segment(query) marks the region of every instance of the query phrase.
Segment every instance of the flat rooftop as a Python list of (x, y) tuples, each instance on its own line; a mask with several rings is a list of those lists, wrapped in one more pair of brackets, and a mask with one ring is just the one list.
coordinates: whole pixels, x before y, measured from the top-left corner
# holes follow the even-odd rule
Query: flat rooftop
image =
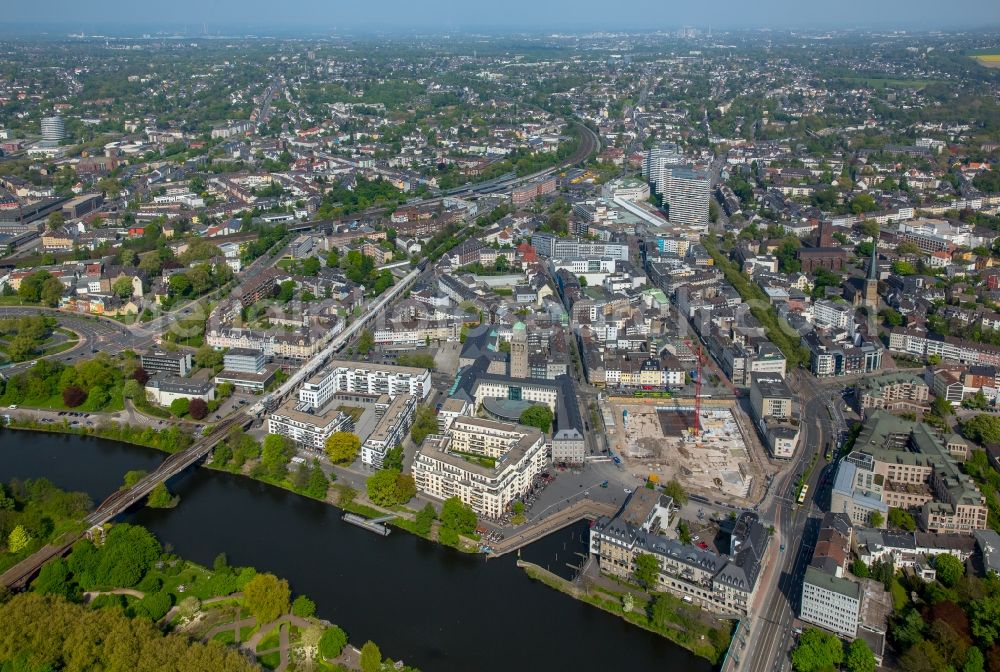
[(279, 408), (274, 411), (271, 415), (289, 419), (296, 422), (313, 425), (320, 428), (325, 428), (337, 421), (344, 414), (329, 405), (320, 411), (313, 413), (297, 410), (296, 405), (300, 404), (299, 400), (293, 397), (284, 402)]

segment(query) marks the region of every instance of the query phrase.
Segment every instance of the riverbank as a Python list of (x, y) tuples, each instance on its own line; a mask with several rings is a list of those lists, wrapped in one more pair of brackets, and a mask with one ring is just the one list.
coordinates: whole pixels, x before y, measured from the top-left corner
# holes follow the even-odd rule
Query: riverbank
[[(303, 488), (297, 488), (287, 477), (283, 479), (270, 478), (263, 474), (253, 475), (252, 460), (235, 469), (217, 465), (207, 460), (202, 466), (210, 470), (237, 475), (291, 492), (297, 495), (325, 503), (341, 510), (370, 518), (377, 518), (391, 515), (396, 516), (386, 524), (427, 540), (454, 548), (464, 553), (475, 554), (479, 552), (479, 539), (459, 535), (458, 545), (445, 544), (438, 539), (439, 522), (433, 522), (430, 531), (425, 534), (419, 529), (416, 520), (417, 512), (403, 505), (390, 508), (381, 507), (368, 500), (364, 494), (347, 485), (339, 485), (334, 480), (326, 489), (322, 497), (314, 496)], [(148, 427), (140, 428), (125, 424), (119, 425), (100, 424), (93, 427), (74, 427), (65, 419), (60, 423), (46, 423), (18, 418), (5, 425), (8, 429), (101, 438), (149, 448), (172, 454), (188, 448), (193, 441), (192, 437), (175, 427), (159, 430)]]
[[(484, 561), (482, 556), (460, 553), (410, 534), (376, 535), (342, 521), (342, 509), (251, 479), (213, 470), (192, 469), (168, 483), (182, 503), (174, 509), (129, 508), (118, 520), (147, 528), (176, 554), (209, 569), (218, 553), (226, 553), (229, 565), (254, 567), (287, 579), (296, 593), (306, 594), (317, 604), (317, 616), (342, 626), (359, 645), (370, 638), (388, 655), (434, 672), (506, 672), (513, 669), (649, 669), (667, 667), (693, 672), (710, 672), (710, 664), (667, 639), (577, 600), (571, 600), (528, 577), (515, 565), (516, 554)], [(163, 453), (149, 448), (82, 436), (38, 433), (32, 434), (0, 433), (0, 480), (47, 477), (64, 490), (84, 491), (97, 502), (121, 486), (124, 472), (139, 469), (153, 471), (163, 459)], [(497, 646), (495, 631), (467, 618), (470, 594), (486, 601), (492, 622), (517, 623), (518, 646)], [(548, 538), (521, 551), (525, 559), (559, 566), (568, 556), (553, 557), (553, 550), (562, 548), (562, 539)], [(391, 618), (386, 616), (386, 595), (396, 596)]]
[[(358, 669), (362, 654), (393, 667), (391, 659), (383, 661), (377, 646), (369, 640), (360, 649), (350, 646), (346, 631), (315, 615), (316, 603), (300, 593), (293, 601), (288, 581), (250, 567), (230, 567), (224, 555), (217, 556), (211, 569), (166, 552), (154, 535), (140, 525), (118, 524), (102, 529), (100, 545), (85, 539), (77, 541), (68, 557), (49, 560), (31, 585), (31, 592), (20, 595), (0, 607), (0, 619), (19, 633), (14, 641), (8, 641), (7, 653), (15, 660), (19, 656), (50, 656), (43, 662), (61, 670), (64, 647), (39, 647), (38, 641), (52, 636), (54, 628), (63, 640), (73, 639), (80, 622), (98, 621), (104, 630), (130, 630), (145, 650), (163, 648), (162, 655), (183, 657), (210, 655), (209, 650), (221, 645), (238, 654), (221, 667), (210, 666), (201, 669), (242, 670), (241, 657), (265, 668), (283, 671), (292, 664), (316, 670)], [(85, 653), (73, 652), (75, 665), (83, 665), (80, 655), (91, 657), (85, 667), (127, 667), (122, 647), (97, 647)], [(62, 618), (32, 618), (28, 615), (39, 610), (60, 614)], [(417, 672), (414, 667), (398, 666), (404, 672)], [(176, 644), (188, 649), (179, 654)], [(146, 624), (157, 624), (160, 633)]]
[[(728, 649), (732, 634), (732, 625), (727, 629), (711, 627), (704, 623), (697, 609), (668, 594), (661, 593), (647, 594), (640, 590), (617, 586), (611, 580), (597, 581), (583, 575), (575, 581), (569, 581), (535, 564), (518, 558), (517, 564), (529, 577), (576, 599), (614, 615), (631, 624), (661, 636), (716, 665), (720, 663)], [(661, 605), (653, 605), (657, 601), (662, 601)]]
[[(728, 634), (706, 626), (694, 615), (687, 615), (694, 608), (671, 596), (664, 595), (661, 599), (674, 601), (678, 616), (675, 623), (656, 625), (648, 615), (652, 604), (652, 598), (634, 598), (635, 606), (628, 613), (621, 608), (625, 593), (638, 592), (591, 583), (577, 585), (530, 563), (518, 559), (517, 563), (531, 578), (589, 605), (609, 613), (628, 623), (660, 636), (713, 663), (720, 659), (728, 646)], [(202, 465), (213, 471), (232, 474), (320, 502), (340, 510), (357, 514), (370, 519), (391, 515), (396, 516), (387, 524), (433, 543), (442, 545), (437, 536), (439, 525), (436, 521), (428, 534), (422, 534), (416, 528), (416, 512), (404, 506), (398, 506), (391, 509), (374, 505), (352, 486), (331, 483), (323, 497), (314, 497), (298, 490), (285, 478), (280, 483), (275, 479), (253, 475), (250, 462), (237, 469), (217, 466), (210, 461)], [(173, 452), (145, 442), (145, 432), (132, 433), (121, 429), (108, 433), (96, 428), (72, 428), (65, 422), (60, 425), (29, 423), (31, 427), (16, 423), (9, 428), (58, 434), (62, 433), (110, 439), (167, 452)], [(470, 554), (478, 553), (478, 541), (462, 537), (457, 550)], [(554, 528), (558, 529), (566, 524), (562, 516), (553, 516)], [(138, 440), (129, 441), (118, 436), (130, 436)], [(724, 638), (725, 646), (719, 648)]]

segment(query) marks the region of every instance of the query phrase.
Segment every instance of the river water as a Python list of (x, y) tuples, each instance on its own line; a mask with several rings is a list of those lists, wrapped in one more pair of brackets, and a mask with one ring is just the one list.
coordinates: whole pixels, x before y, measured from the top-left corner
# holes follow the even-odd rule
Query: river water
[[(226, 552), (231, 565), (250, 565), (288, 579), (294, 592), (306, 594), (316, 602), (318, 615), (342, 626), (356, 645), (370, 639), (378, 643), (385, 655), (432, 672), (549, 670), (678, 669), (690, 672), (708, 671), (711, 665), (668, 641), (529, 579), (515, 564), (515, 554), (488, 561), (451, 550), (395, 529), (389, 537), (380, 537), (341, 521), (339, 509), (246, 478), (193, 467), (170, 482), (171, 489), (182, 498), (178, 508), (167, 510), (137, 509), (123, 515), (126, 521), (144, 525), (177, 554), (209, 566), (217, 553)], [(84, 490), (98, 503), (120, 485), (126, 470), (153, 468), (165, 455), (150, 449), (91, 438), (0, 430), (0, 479), (46, 477), (65, 490)], [(585, 530), (578, 526), (543, 540), (524, 551), (524, 557), (561, 573), (566, 563), (579, 564)]]

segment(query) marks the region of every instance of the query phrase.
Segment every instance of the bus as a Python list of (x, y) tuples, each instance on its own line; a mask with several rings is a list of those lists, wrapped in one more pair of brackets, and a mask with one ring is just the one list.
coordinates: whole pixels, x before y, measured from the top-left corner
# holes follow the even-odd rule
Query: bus
[(809, 489), (809, 484), (804, 484), (801, 489), (797, 500), (798, 504), (803, 504)]

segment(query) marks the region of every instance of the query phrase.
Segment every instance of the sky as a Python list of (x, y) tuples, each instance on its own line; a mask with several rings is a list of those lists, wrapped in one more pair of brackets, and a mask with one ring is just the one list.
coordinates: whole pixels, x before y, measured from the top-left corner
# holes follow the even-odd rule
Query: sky
[(252, 27), (270, 27), (276, 30), (300, 29), (312, 31), (431, 30), (448, 31), (528, 31), (655, 30), (689, 26), (722, 29), (741, 28), (888, 28), (911, 29), (1000, 28), (1000, 0), (837, 0), (636, 0), (620, 1), (598, 0), (284, 0), (171, 0), (164, 2), (138, 2), (134, 0), (43, 0), (39, 1), (7, 0), (3, 21), (31, 29), (114, 26), (131, 26), (154, 30), (189, 26), (190, 32), (200, 32), (203, 25), (212, 33), (230, 28), (242, 33)]

